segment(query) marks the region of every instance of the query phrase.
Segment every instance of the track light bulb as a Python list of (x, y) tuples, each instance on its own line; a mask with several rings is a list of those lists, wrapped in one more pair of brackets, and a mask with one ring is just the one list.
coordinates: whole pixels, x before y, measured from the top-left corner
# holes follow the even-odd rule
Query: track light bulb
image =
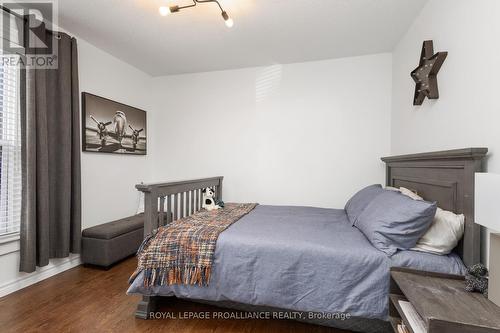
[(171, 12), (170, 8), (165, 6), (161, 6), (160, 8), (159, 6), (159, 11), (160, 15), (165, 16), (169, 15)]
[(222, 11), (221, 16), (222, 14), (222, 16), (225, 21), (226, 26), (230, 28), (233, 27), (234, 23), (234, 22), (229, 16), (226, 11)]

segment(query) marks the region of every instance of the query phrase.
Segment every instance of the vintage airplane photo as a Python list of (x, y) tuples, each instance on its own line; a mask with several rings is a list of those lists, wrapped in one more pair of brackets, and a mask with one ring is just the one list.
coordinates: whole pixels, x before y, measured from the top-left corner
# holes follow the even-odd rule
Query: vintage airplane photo
[(147, 151), (146, 118), (146, 112), (142, 110), (98, 96), (87, 93), (83, 93), (83, 111), (84, 123), (83, 150), (87, 151), (111, 153), (132, 154), (145, 155)]

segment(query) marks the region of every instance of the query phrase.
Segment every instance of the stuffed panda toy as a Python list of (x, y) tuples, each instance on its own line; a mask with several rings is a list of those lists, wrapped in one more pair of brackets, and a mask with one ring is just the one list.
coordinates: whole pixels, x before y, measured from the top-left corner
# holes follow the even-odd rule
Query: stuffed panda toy
[(210, 211), (222, 208), (224, 206), (219, 204), (214, 198), (214, 193), (213, 189), (206, 187), (208, 188), (203, 189), (202, 191), (203, 195), (203, 199), (202, 208), (207, 209), (205, 210)]

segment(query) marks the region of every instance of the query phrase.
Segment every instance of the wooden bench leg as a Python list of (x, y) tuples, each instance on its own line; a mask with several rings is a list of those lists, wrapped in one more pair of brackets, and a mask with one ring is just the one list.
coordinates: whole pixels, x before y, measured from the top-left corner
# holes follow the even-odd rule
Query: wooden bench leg
[(137, 318), (146, 320), (149, 319), (150, 315), (151, 312), (155, 312), (157, 309), (158, 301), (158, 297), (152, 296), (143, 296), (142, 300), (138, 302), (137, 308), (135, 313), (135, 317)]

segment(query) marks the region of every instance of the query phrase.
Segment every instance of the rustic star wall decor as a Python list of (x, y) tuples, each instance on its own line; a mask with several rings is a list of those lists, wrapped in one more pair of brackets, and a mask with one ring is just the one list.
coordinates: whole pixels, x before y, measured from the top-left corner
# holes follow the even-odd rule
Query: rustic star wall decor
[(421, 105), (426, 97), (430, 99), (438, 99), (439, 95), (437, 79), (437, 75), (449, 52), (439, 52), (434, 55), (433, 43), (432, 39), (427, 41), (424, 41), (421, 54), (419, 66), (415, 70), (411, 72), (411, 76), (416, 84), (413, 105)]

